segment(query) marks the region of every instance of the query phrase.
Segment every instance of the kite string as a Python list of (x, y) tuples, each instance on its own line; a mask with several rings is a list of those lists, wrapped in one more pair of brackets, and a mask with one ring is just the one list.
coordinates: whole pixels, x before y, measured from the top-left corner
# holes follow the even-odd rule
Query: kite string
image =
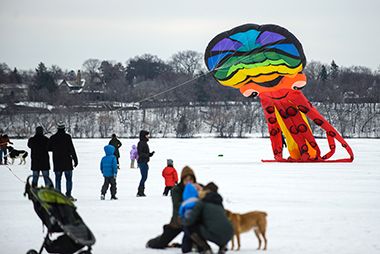
[(26, 182), (27, 181), (23, 181), (20, 177), (15, 174), (11, 168), (7, 165), (5, 165), (8, 169), (13, 175), (13, 176), (19, 180), (20, 182), (25, 184)]
[(191, 82), (196, 80), (201, 77), (205, 76), (212, 72), (213, 71), (209, 71), (205, 73), (203, 73), (192, 78), (183, 82), (168, 89), (153, 95), (147, 97), (143, 99), (136, 102), (136, 103), (140, 103), (142, 102), (150, 99), (168, 92), (173, 90), (177, 88), (185, 85), (191, 83)]
[[(220, 66), (220, 67), (206, 72), (192, 78), (179, 84), (172, 87), (168, 89), (158, 93), (144, 98), (134, 103), (138, 104), (145, 101), (161, 95), (176, 89), (182, 86), (189, 84), (193, 81), (197, 80), (199, 78), (207, 75), (216, 70), (218, 70), (222, 68), (222, 66)], [(244, 61), (246, 58), (250, 57), (250, 52), (247, 52), (241, 56), (243, 56), (243, 58), (241, 58), (240, 62)], [(223, 66), (223, 69), (228, 68), (234, 65), (234, 64), (230, 63), (232, 64), (225, 66)], [(266, 48), (262, 51), (263, 53), (265, 52), (269, 50), (270, 49)], [(274, 45), (278, 44), (282, 41), (281, 40), (273, 44)], [(269, 37), (269, 33), (264, 39), (264, 40)], [(122, 109), (117, 109), (120, 110)]]

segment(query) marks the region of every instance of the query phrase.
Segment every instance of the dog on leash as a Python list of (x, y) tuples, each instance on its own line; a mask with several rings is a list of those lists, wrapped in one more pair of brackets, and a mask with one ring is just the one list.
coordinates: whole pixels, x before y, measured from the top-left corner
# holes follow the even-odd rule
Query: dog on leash
[(236, 236), (238, 245), (237, 250), (239, 250), (241, 245), (240, 244), (240, 234), (248, 231), (252, 228), (257, 238), (259, 243), (258, 250), (261, 250), (262, 237), (264, 241), (264, 246), (263, 250), (267, 250), (267, 240), (266, 236), (267, 220), (267, 213), (260, 211), (254, 211), (242, 214), (236, 213), (226, 210), (226, 215), (231, 222), (233, 226), (234, 230), (234, 235), (231, 240), (232, 244), (231, 250), (235, 249), (234, 248), (234, 237)]
[(12, 147), (13, 146), (8, 146), (7, 149), (8, 149), (7, 158), (11, 160), (11, 164), (14, 164), (15, 159), (20, 159), (20, 161), (19, 165), (24, 164), (26, 164), (26, 159), (28, 155), (28, 152), (24, 150), (17, 150)]

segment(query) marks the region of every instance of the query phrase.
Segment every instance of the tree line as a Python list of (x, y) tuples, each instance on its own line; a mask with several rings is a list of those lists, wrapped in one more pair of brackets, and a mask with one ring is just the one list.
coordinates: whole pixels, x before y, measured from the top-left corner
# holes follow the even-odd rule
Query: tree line
[[(106, 101), (135, 102), (147, 100), (156, 104), (169, 102), (173, 105), (192, 102), (243, 101), (247, 99), (242, 96), (237, 89), (223, 87), (216, 82), (204, 67), (202, 53), (189, 50), (176, 53), (169, 60), (165, 61), (151, 54), (145, 54), (131, 58), (124, 63), (97, 59), (89, 59), (84, 62), (81, 68), (81, 75), (86, 81), (85, 89), (87, 93), (69, 94), (65, 91), (58, 89), (57, 81), (61, 79), (76, 80), (77, 70), (64, 70), (56, 65), (48, 67), (42, 62), (33, 70), (24, 70), (12, 69), (5, 63), (0, 63), (0, 84), (17, 84), (21, 83), (29, 85), (29, 101), (45, 102), (54, 106), (73, 106), (84, 105), (93, 101)], [(303, 93), (311, 101), (332, 103), (351, 102), (355, 103), (380, 102), (380, 65), (378, 70), (374, 71), (366, 67), (358, 66), (347, 67), (339, 66), (333, 60), (329, 65), (314, 61), (308, 63), (304, 71), (308, 79), (308, 85), (303, 89)], [(16, 102), (11, 98), (3, 98), (4, 102), (9, 103)]]
[[(149, 108), (126, 110), (79, 112), (72, 112), (68, 107), (54, 113), (25, 113), (0, 115), (0, 128), (12, 137), (23, 138), (33, 136), (36, 126), (42, 126), (46, 132), (51, 134), (56, 131), (56, 122), (64, 121), (70, 134), (76, 138), (109, 138), (113, 132), (124, 138), (137, 138), (141, 129), (148, 129), (154, 137), (164, 138), (169, 137), (187, 138), (208, 136), (212, 137), (231, 138), (258, 137), (268, 137), (267, 123), (264, 116), (262, 106), (258, 101), (249, 103), (227, 103), (223, 105), (203, 106), (188, 106)], [(323, 116), (345, 137), (380, 138), (380, 103), (326, 103), (318, 102), (313, 104)], [(325, 131), (309, 120), (314, 136), (319, 137), (326, 137)]]

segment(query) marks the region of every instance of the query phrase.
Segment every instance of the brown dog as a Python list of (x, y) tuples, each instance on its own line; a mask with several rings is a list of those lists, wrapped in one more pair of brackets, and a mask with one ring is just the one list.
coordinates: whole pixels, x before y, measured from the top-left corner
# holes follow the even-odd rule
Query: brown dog
[[(238, 246), (237, 250), (241, 249), (240, 248), (240, 234), (248, 231), (253, 229), (258, 239), (259, 242), (258, 251), (261, 247), (261, 242), (262, 244), (261, 236), (264, 241), (264, 246), (263, 250), (267, 249), (266, 229), (267, 225), (267, 212), (255, 211), (242, 214), (234, 213), (226, 209), (226, 214), (230, 221), (232, 222), (234, 230), (234, 234), (237, 239)], [(235, 249), (234, 248), (234, 235), (231, 240), (232, 244), (231, 250)]]

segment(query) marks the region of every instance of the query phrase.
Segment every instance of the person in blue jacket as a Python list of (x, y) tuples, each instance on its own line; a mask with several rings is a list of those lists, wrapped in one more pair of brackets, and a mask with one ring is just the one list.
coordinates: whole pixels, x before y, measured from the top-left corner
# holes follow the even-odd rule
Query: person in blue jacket
[[(179, 215), (182, 223), (183, 223), (188, 219), (190, 218), (191, 212), (199, 200), (198, 196), (198, 191), (194, 183), (188, 183), (187, 185), (186, 183), (182, 196), (182, 200), (183, 200), (180, 207), (179, 208)], [(183, 226), (183, 229), (184, 233), (181, 246), (182, 252), (183, 253), (188, 253), (192, 251), (192, 247), (193, 243), (190, 236), (191, 232), (190, 228), (186, 226)]]
[(198, 192), (194, 184), (190, 183), (189, 183), (185, 186), (183, 194), (183, 201), (179, 209), (179, 215), (182, 221), (183, 220), (189, 218), (189, 214), (192, 209), (196, 204), (196, 203), (198, 200)]
[(109, 185), (111, 185), (110, 189), (111, 193), (111, 200), (117, 200), (116, 193), (117, 189), (116, 185), (117, 167), (118, 166), (116, 156), (114, 155), (115, 149), (115, 147), (111, 145), (106, 145), (104, 149), (106, 156), (103, 157), (100, 164), (100, 168), (104, 178), (104, 183), (101, 189), (101, 200), (105, 200), (105, 195), (108, 189)]

